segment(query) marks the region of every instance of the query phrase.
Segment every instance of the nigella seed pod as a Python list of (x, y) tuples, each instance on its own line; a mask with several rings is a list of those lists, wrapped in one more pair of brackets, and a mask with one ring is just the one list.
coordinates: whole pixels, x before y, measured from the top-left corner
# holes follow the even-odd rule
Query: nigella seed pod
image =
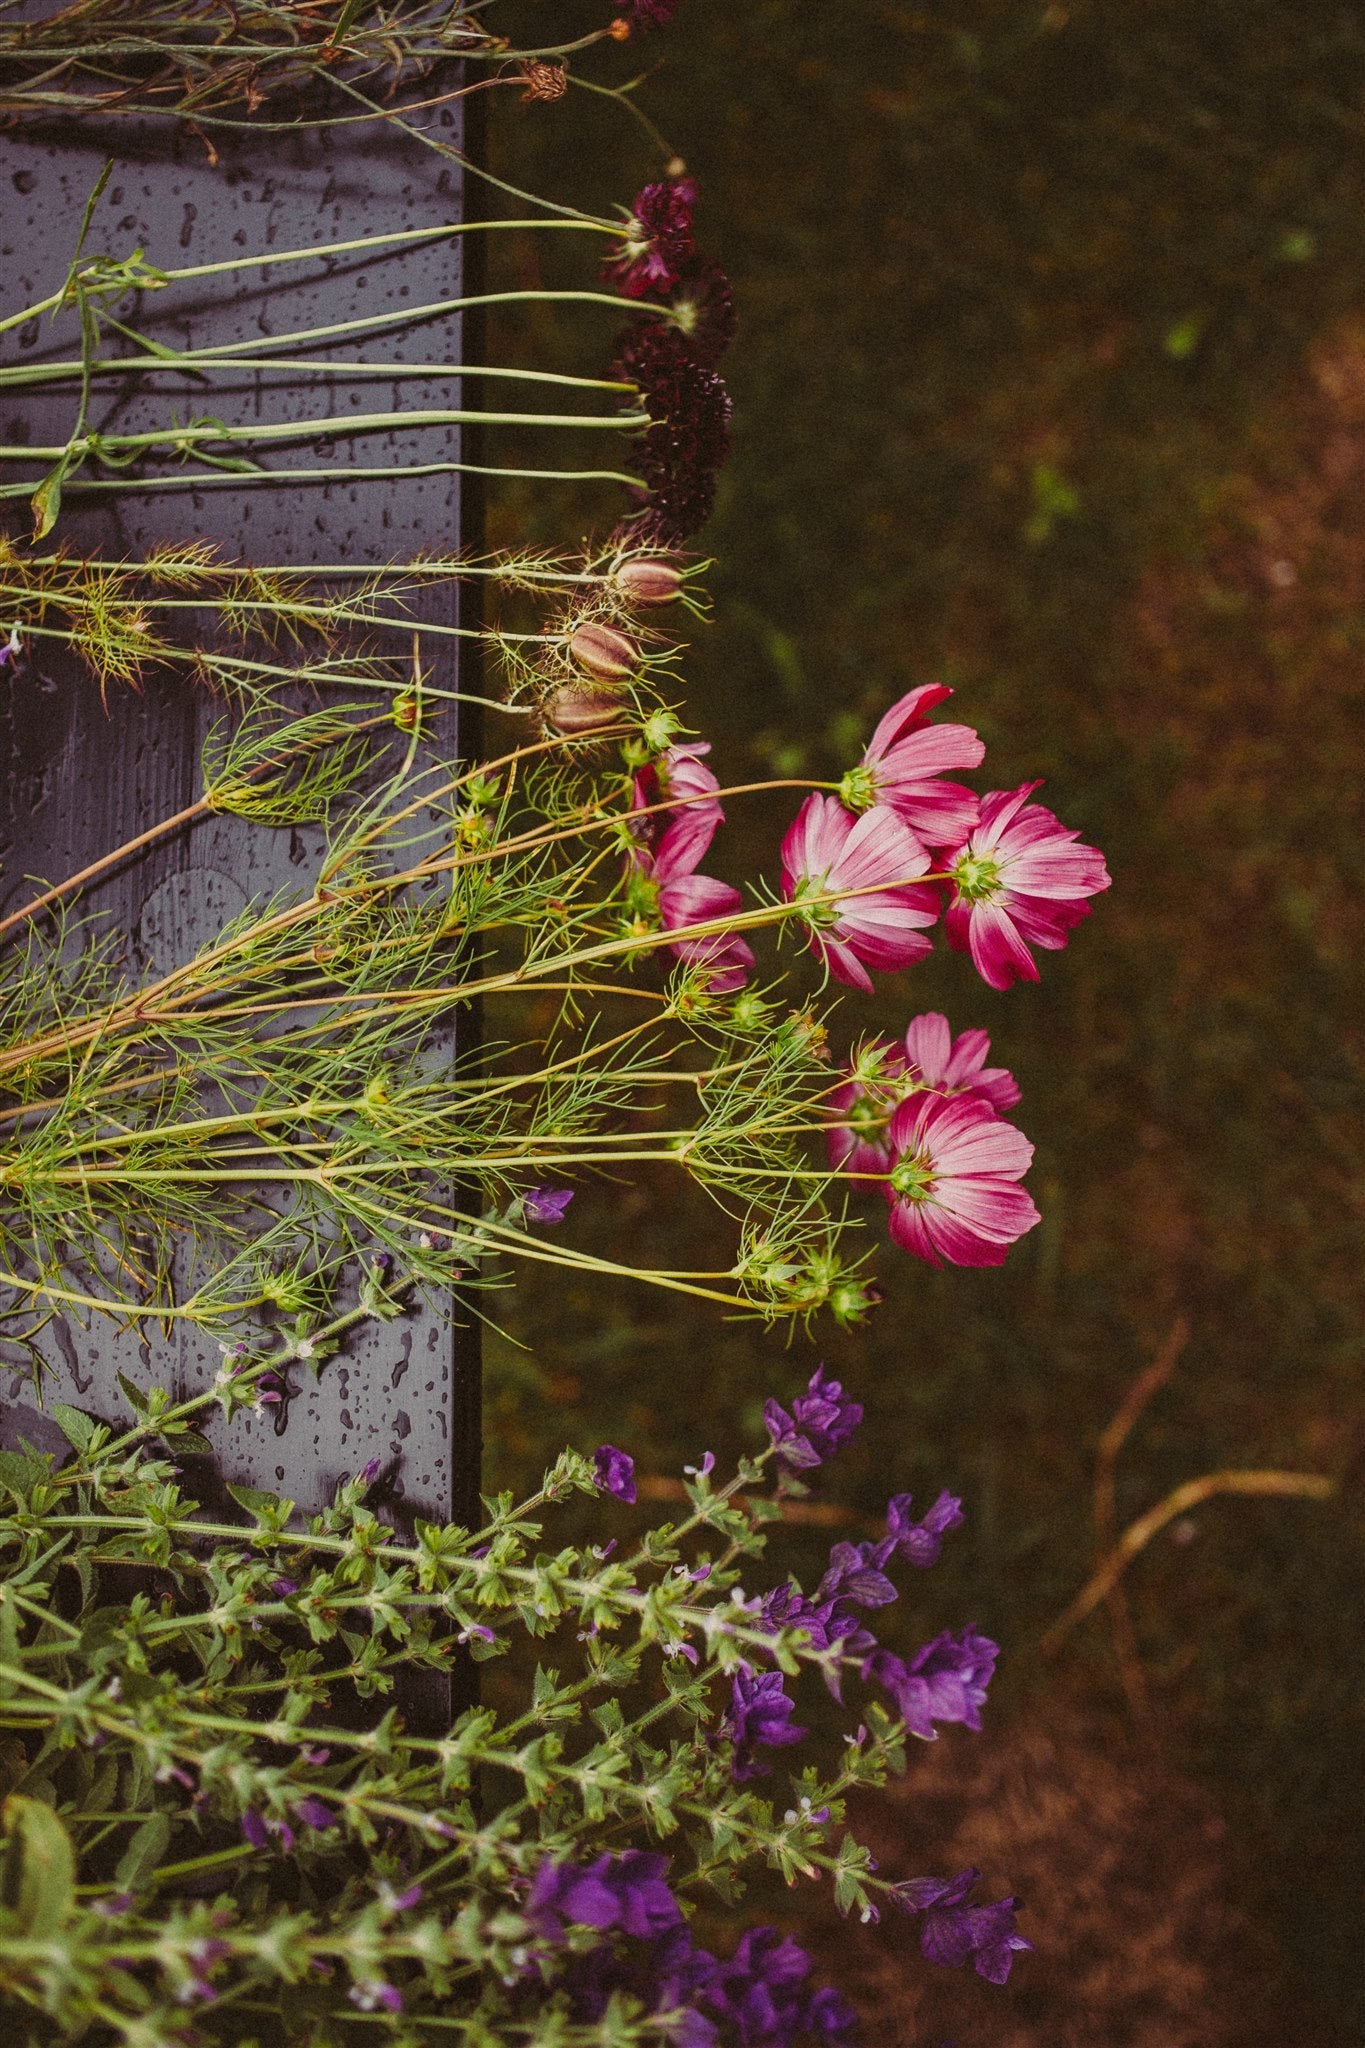
[(542, 717), (547, 726), (566, 736), (578, 736), (608, 728), (620, 720), (623, 708), (621, 696), (609, 689), (572, 682), (560, 686), (548, 696), (542, 707)]
[(639, 651), (632, 641), (614, 628), (595, 622), (586, 622), (574, 632), (569, 641), (569, 651), (576, 664), (595, 679), (608, 682), (625, 682), (634, 675), (639, 663)]
[(613, 581), (619, 592), (630, 604), (646, 606), (666, 605), (676, 600), (682, 587), (682, 573), (672, 562), (660, 557), (636, 557), (623, 562), (615, 571)]

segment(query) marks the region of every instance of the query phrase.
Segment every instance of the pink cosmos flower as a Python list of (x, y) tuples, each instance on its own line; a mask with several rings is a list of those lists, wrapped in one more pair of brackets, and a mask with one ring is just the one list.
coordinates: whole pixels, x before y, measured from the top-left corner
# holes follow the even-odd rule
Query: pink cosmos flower
[(978, 1029), (967, 1030), (953, 1039), (947, 1019), (939, 1013), (925, 1013), (912, 1020), (905, 1033), (905, 1071), (910, 1078), (938, 1092), (975, 1096), (999, 1112), (1014, 1106), (1020, 1099), (1019, 1087), (1008, 1069), (984, 1067), (991, 1042), (987, 1033)]
[(949, 942), (959, 951), (967, 951), (987, 984), (1003, 991), (1020, 977), (1036, 981), (1040, 976), (1029, 946), (1061, 950), (1071, 929), (1090, 913), (1089, 897), (1111, 886), (1102, 855), (1064, 827), (1050, 811), (1027, 801), (1040, 782), (1034, 781), (1012, 792), (993, 792), (982, 799), (979, 824), (945, 862), (955, 888), (945, 917)]
[[(653, 851), (642, 845), (633, 852), (627, 890), (628, 905), (649, 929), (655, 922), (665, 931), (681, 931), (693, 925), (728, 918), (740, 910), (743, 901), (737, 888), (694, 872), (709, 843), (710, 832), (699, 835), (685, 813), (667, 825)], [(744, 987), (754, 963), (751, 949), (737, 933), (721, 932), (681, 938), (669, 947), (675, 956), (707, 972), (711, 991), (720, 996)]]
[[(801, 906), (811, 948), (840, 982), (872, 992), (867, 966), (891, 972), (927, 955), (932, 948), (922, 929), (935, 923), (939, 906), (934, 890), (916, 881), (930, 866), (926, 849), (894, 812), (880, 804), (855, 820), (836, 798), (811, 794), (784, 838), (782, 852), (785, 900)], [(821, 901), (844, 893), (843, 900)]]
[(941, 779), (943, 769), (977, 767), (986, 749), (975, 730), (962, 724), (930, 724), (928, 713), (953, 694), (947, 686), (932, 683), (908, 692), (889, 709), (877, 726), (860, 765), (845, 775), (838, 794), (849, 809), (860, 813), (879, 803), (892, 808), (929, 847), (958, 846), (977, 822), (979, 800), (975, 793), (961, 784)]
[[(648, 813), (637, 818), (632, 828), (644, 847), (656, 848), (666, 830), (675, 834), (678, 849), (695, 847), (697, 862), (703, 857), (725, 815), (716, 793), (720, 785), (704, 758), (711, 750), (707, 742), (674, 745), (634, 777), (631, 808), (633, 814)], [(670, 802), (679, 805), (676, 817), (655, 807)]]
[(891, 1041), (875, 1041), (859, 1048), (850, 1064), (847, 1079), (829, 1091), (826, 1101), (833, 1121), (826, 1127), (826, 1142), (831, 1168), (855, 1174), (887, 1174), (895, 1162), (888, 1135), (891, 1118), (902, 1097), (906, 1063), (900, 1048)]
[(902, 1103), (892, 1117), (889, 1136), (896, 1160), (884, 1188), (890, 1208), (890, 1233), (897, 1244), (933, 1265), (995, 1266), (1003, 1263), (1009, 1245), (1040, 1221), (1030, 1195), (1016, 1184), (1031, 1165), (1034, 1147), (1018, 1129), (997, 1116), (986, 1104), (970, 1097), (917, 1093)]

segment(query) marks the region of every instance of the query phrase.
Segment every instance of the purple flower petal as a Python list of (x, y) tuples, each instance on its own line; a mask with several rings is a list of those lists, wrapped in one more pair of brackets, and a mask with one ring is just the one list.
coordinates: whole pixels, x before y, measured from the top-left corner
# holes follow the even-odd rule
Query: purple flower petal
[(628, 1504), (633, 1504), (637, 1498), (633, 1458), (612, 1444), (603, 1444), (594, 1453), (594, 1475), (597, 1485)]

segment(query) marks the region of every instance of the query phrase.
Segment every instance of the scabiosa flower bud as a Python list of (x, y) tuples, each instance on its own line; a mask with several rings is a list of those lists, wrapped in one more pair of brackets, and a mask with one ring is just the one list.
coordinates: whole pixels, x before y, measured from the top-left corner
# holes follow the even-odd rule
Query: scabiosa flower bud
[(680, 280), (684, 268), (696, 255), (692, 216), (696, 195), (695, 183), (690, 178), (649, 183), (638, 193), (623, 229), (620, 249), (602, 263), (601, 278), (632, 298), (665, 296)]
[(627, 636), (615, 629), (599, 622), (589, 621), (579, 626), (569, 639), (569, 652), (576, 664), (596, 680), (606, 682), (624, 682), (633, 677), (639, 666), (639, 650)]
[(597, 1485), (628, 1504), (633, 1504), (637, 1497), (634, 1461), (628, 1454), (611, 1444), (603, 1444), (594, 1453), (594, 1475)]

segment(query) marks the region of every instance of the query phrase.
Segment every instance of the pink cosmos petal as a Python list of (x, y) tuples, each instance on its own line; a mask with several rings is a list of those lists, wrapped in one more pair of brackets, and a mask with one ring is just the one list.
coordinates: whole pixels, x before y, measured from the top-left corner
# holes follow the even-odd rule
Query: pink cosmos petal
[(980, 849), (989, 850), (998, 844), (1000, 837), (1027, 803), (1034, 790), (1042, 786), (1043, 779), (1039, 778), (1011, 792), (991, 792), (980, 800), (980, 823), (972, 838)]
[(947, 1018), (939, 1013), (924, 1013), (912, 1020), (905, 1033), (905, 1050), (913, 1068), (931, 1082), (947, 1080), (947, 1072), (952, 1056), (952, 1038)]
[(953, 1180), (951, 1198), (943, 1205), (963, 1224), (969, 1226), (983, 1237), (1007, 1245), (1036, 1225), (1041, 1219), (1027, 1191), (1011, 1179), (980, 1176)]
[(1016, 1179), (1029, 1169), (1035, 1149), (1019, 1128), (1000, 1118), (969, 1096), (947, 1097), (915, 1094), (899, 1105), (892, 1118), (888, 1137), (896, 1154), (917, 1153), (926, 1142), (932, 1151), (935, 1175), (987, 1174)]
[(906, 694), (882, 717), (864, 754), (863, 767), (877, 802), (894, 810), (915, 832), (933, 846), (955, 846), (970, 832), (977, 820), (978, 800), (975, 793), (958, 783), (939, 779), (942, 770), (977, 767), (984, 755), (984, 745), (974, 729), (957, 723), (929, 724), (927, 712), (952, 694), (945, 685), (923, 686)]
[(905, 694), (890, 707), (877, 724), (864, 756), (865, 760), (880, 758), (897, 742), (926, 723), (929, 712), (953, 695), (951, 688), (938, 682), (920, 686)]
[[(656, 763), (635, 775), (632, 793), (632, 813), (642, 813), (635, 828), (643, 849), (654, 848), (656, 864), (665, 838), (671, 839), (670, 860), (673, 872), (690, 872), (703, 858), (725, 814), (717, 796), (718, 782), (703, 758), (710, 752), (710, 743), (696, 742), (671, 746)], [(673, 817), (656, 807), (671, 801), (679, 804)], [(646, 858), (637, 857), (637, 865), (646, 866)]]
[(732, 915), (743, 907), (740, 892), (732, 886), (710, 877), (688, 873), (664, 882), (660, 889), (659, 901), (661, 922), (665, 930), (671, 930)]
[(1008, 989), (1016, 979), (1039, 980), (1039, 972), (1031, 954), (1007, 911), (994, 903), (979, 903), (971, 906), (968, 930), (968, 944), (972, 962), (987, 984), (999, 990)]
[(811, 933), (810, 945), (837, 980), (848, 986), (856, 988), (867, 994), (873, 993), (873, 984), (870, 976), (851, 947), (823, 933)]
[(885, 1174), (894, 1162), (888, 1131), (906, 1064), (900, 1049), (890, 1041), (878, 1041), (864, 1049), (881, 1056), (881, 1076), (864, 1080), (854, 1074), (827, 1095), (831, 1121), (826, 1128), (826, 1145), (831, 1168), (855, 1174)]
[[(739, 890), (716, 879), (689, 873), (661, 885), (659, 896), (659, 913), (663, 930), (671, 932), (734, 915), (743, 905)], [(714, 994), (724, 994), (743, 987), (754, 964), (753, 952), (737, 933), (725, 932), (684, 937), (671, 945), (672, 952), (686, 963), (708, 969)]]
[(1108, 888), (1110, 881), (1101, 853), (1083, 843), (1046, 808), (1028, 801), (1040, 784), (1032, 782), (1012, 792), (992, 792), (982, 799), (979, 824), (946, 860), (956, 884), (945, 918), (949, 944), (968, 952), (987, 983), (1003, 990), (1019, 978), (1038, 979), (1030, 945), (1053, 951), (1065, 946), (1067, 934), (1091, 911), (1090, 897)]

